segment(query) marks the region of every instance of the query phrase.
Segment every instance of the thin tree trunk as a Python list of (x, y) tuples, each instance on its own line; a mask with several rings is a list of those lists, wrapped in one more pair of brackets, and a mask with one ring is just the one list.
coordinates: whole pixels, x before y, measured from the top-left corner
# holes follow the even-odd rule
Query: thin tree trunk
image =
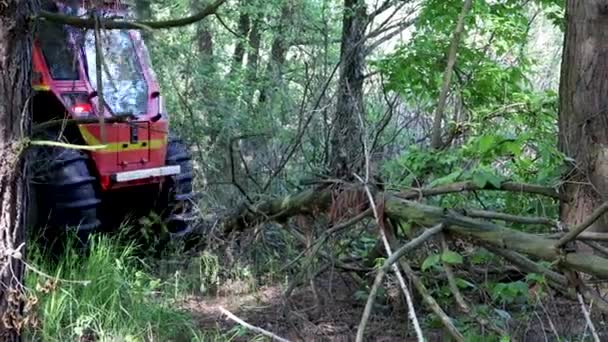
[(456, 62), (458, 49), (460, 42), (464, 26), (464, 21), (471, 8), (473, 0), (465, 0), (462, 10), (458, 18), (457, 24), (454, 31), (448, 56), (448, 60), (443, 80), (442, 88), (439, 97), (438, 103), (435, 112), (433, 124), (431, 147), (437, 149), (443, 147), (443, 142), (441, 137), (442, 133), (442, 123), (449, 90), (454, 67)]
[[(196, 39), (198, 51), (202, 57), (208, 60), (212, 58), (214, 53), (214, 49), (213, 34), (209, 26), (209, 21), (202, 21), (197, 24), (197, 39)], [(191, 3), (192, 10), (196, 13), (209, 4), (209, 0), (193, 0)]]
[(18, 341), (24, 322), (22, 314), (22, 283), (24, 267), (21, 258), (24, 252), (23, 245), (25, 238), (26, 182), (25, 165), (21, 158), (24, 145), (24, 137), (29, 136), (31, 117), (29, 98), (31, 89), (31, 57), (32, 35), (29, 23), (39, 6), (37, 1), (13, 0), (0, 1), (0, 341)]
[(363, 70), (365, 62), (363, 39), (366, 25), (366, 8), (364, 0), (345, 0), (341, 48), (341, 59), (338, 97), (332, 135), (330, 143), (330, 171), (337, 177), (352, 177), (352, 172), (358, 172), (362, 165), (362, 152), (360, 116), (363, 116)]
[[(137, 18), (140, 20), (152, 20), (151, 0), (135, 0), (135, 7)], [(153, 35), (147, 30), (142, 30), (142, 35), (145, 41), (149, 43), (153, 40)]]
[(242, 67), (244, 59), (245, 53), (245, 41), (248, 34), (250, 30), (250, 18), (249, 14), (246, 9), (247, 8), (242, 8), (239, 16), (238, 25), (238, 31), (239, 37), (237, 37), (237, 43), (236, 43), (233, 55), (232, 62), (231, 74), (235, 73)]
[(260, 30), (261, 18), (256, 18), (253, 23), (250, 33), (249, 38), (249, 45), (250, 49), (248, 54), (247, 65), (247, 82), (248, 86), (247, 92), (249, 92), (246, 98), (249, 104), (249, 110), (252, 111), (253, 109), (253, 99), (256, 89), (256, 84), (257, 80), (259, 59), (261, 39), (261, 34)]
[(278, 26), (273, 38), (271, 45), (270, 59), (266, 68), (264, 79), (264, 85), (260, 90), (259, 103), (262, 104), (266, 102), (268, 97), (268, 94), (272, 92), (272, 89), (278, 87), (282, 74), (283, 65), (285, 64), (287, 52), (290, 44), (289, 39), (291, 35), (292, 29), (294, 9), (294, 0), (285, 0), (281, 10), (281, 15), (279, 19)]
[[(560, 86), (559, 147), (572, 161), (564, 179), (563, 191), (568, 198), (561, 203), (560, 217), (563, 222), (573, 225), (581, 222), (598, 206), (608, 199), (608, 101), (607, 93), (608, 87), (608, 36), (606, 29), (608, 25), (608, 0), (590, 0), (584, 1), (568, 0), (566, 10), (567, 23), (565, 37)], [(590, 229), (594, 231), (607, 231), (608, 221), (605, 217), (597, 221)]]

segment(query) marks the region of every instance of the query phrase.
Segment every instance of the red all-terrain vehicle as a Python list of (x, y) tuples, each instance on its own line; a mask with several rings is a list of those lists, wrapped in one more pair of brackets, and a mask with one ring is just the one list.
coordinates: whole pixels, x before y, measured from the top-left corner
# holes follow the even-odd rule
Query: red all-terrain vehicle
[[(57, 147), (45, 147), (38, 150), (33, 162), (32, 182), (37, 199), (37, 226), (44, 225), (54, 235), (57, 229), (74, 228), (82, 238), (103, 226), (117, 225), (128, 212), (139, 213), (153, 211), (159, 213), (170, 233), (181, 234), (188, 232), (188, 223), (192, 208), (192, 167), (188, 149), (178, 140), (171, 137), (159, 87), (155, 78), (146, 48), (139, 32), (135, 30), (100, 30), (98, 40), (101, 47), (102, 64), (97, 67), (95, 30), (79, 29), (43, 21), (38, 24), (33, 50), (34, 88), (33, 108), (34, 133), (37, 138), (56, 140), (79, 145), (106, 145), (103, 149), (91, 151)], [(88, 5), (91, 1), (43, 1), (43, 9), (66, 14), (121, 18), (130, 17), (129, 9), (122, 4), (97, 1), (94, 8)], [(103, 110), (99, 111), (99, 91), (103, 94)], [(102, 88), (97, 83), (97, 70), (101, 70)], [(104, 117), (102, 125), (98, 119)]]

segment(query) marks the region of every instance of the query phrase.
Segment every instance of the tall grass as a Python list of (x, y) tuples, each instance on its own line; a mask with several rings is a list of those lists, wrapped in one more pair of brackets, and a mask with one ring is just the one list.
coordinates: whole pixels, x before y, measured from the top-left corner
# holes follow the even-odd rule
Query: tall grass
[[(132, 244), (122, 245), (117, 238), (101, 237), (92, 238), (88, 253), (79, 252), (74, 248), (68, 247), (58, 261), (50, 262), (39, 249), (29, 250), (30, 261), (40, 272), (27, 271), (26, 283), (30, 296), (38, 299), (36, 309), (40, 323), (38, 327), (28, 330), (27, 340), (57, 341), (188, 341), (200, 339), (201, 333), (197, 332), (189, 315), (177, 309), (174, 303), (174, 294), (163, 291), (164, 283), (145, 272), (141, 261), (135, 255), (135, 248)], [(52, 277), (40, 275), (44, 272)]]

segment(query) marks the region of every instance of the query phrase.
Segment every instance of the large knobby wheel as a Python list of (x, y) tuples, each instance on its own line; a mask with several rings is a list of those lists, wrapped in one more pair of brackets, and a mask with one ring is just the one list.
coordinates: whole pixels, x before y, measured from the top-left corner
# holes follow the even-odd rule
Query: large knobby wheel
[(65, 238), (65, 232), (75, 232), (82, 242), (86, 242), (89, 235), (102, 225), (98, 217), (98, 208), (101, 202), (99, 198), (96, 178), (91, 175), (89, 168), (89, 156), (81, 151), (55, 147), (38, 148), (32, 163), (32, 184), (36, 198), (36, 216), (37, 226), (44, 229), (42, 233), (48, 238)]
[(188, 147), (179, 139), (170, 136), (167, 147), (166, 165), (179, 165), (181, 169), (180, 174), (168, 178), (166, 182), (167, 206), (167, 211), (166, 220), (169, 233), (174, 236), (184, 236), (192, 230), (191, 223), (194, 218), (193, 212), (194, 208), (193, 201), (194, 196), (192, 183), (193, 181), (193, 171), (191, 157)]

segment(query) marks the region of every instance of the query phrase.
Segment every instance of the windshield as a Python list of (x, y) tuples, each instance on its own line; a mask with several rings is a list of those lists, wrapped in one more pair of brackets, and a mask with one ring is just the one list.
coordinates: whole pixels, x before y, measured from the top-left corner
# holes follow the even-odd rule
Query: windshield
[(52, 78), (56, 80), (76, 80), (79, 78), (76, 61), (76, 56), (73, 52), (67, 33), (62, 26), (42, 20), (39, 24), (38, 36), (41, 48), (47, 65)]
[[(114, 114), (119, 115), (131, 114), (136, 115), (146, 114), (147, 109), (148, 87), (138, 59), (133, 41), (127, 31), (112, 30), (100, 31), (103, 62), (101, 68), (102, 72), (103, 94), (104, 99)], [(95, 39), (95, 31), (87, 31), (84, 46), (88, 70), (88, 74), (92, 87), (97, 90)]]

